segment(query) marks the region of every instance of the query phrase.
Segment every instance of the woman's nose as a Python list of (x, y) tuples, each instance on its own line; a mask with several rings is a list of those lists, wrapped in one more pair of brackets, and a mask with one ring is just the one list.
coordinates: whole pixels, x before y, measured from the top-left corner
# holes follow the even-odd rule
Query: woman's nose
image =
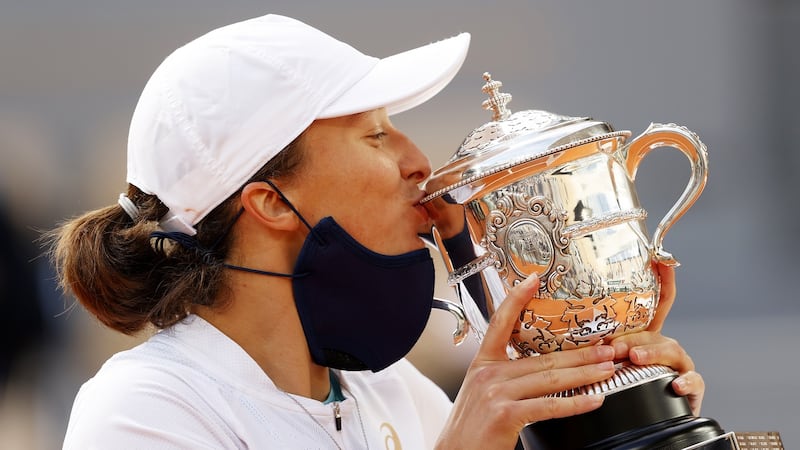
[(432, 172), (430, 162), (427, 157), (416, 145), (411, 139), (404, 135), (401, 135), (401, 142), (398, 143), (402, 146), (402, 157), (400, 163), (400, 167), (403, 177), (411, 179), (418, 183), (420, 183), (428, 178)]

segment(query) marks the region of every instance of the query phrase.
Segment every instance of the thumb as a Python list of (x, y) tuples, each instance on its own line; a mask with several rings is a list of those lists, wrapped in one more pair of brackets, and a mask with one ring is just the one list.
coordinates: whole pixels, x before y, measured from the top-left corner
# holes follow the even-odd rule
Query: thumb
[(508, 360), (508, 355), (506, 349), (514, 327), (522, 310), (530, 301), (538, 290), (539, 286), (539, 278), (535, 273), (531, 275), (509, 291), (508, 295), (491, 317), (488, 328), (475, 359), (498, 361), (503, 360)]

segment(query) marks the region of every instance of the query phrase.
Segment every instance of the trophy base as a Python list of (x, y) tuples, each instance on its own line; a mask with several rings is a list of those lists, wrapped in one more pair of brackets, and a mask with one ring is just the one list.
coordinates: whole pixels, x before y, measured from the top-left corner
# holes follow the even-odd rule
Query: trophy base
[(598, 409), (585, 414), (533, 423), (524, 428), (520, 436), (524, 449), (551, 450), (584, 449), (599, 450), (613, 449), (622, 450), (656, 449), (661, 450), (683, 449), (697, 444), (714, 440), (725, 433), (715, 420), (693, 416), (688, 401), (674, 393), (671, 387), (672, 377), (662, 377), (615, 392), (607, 395), (602, 406)]

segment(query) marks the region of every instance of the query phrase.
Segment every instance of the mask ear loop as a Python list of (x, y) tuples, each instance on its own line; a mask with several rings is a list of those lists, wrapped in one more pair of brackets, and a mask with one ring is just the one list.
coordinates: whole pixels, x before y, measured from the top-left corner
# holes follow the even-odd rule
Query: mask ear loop
[(289, 200), (285, 196), (282, 192), (273, 182), (269, 180), (264, 180), (268, 184), (274, 189), (281, 199), (295, 214), (305, 225), (309, 230), (309, 231), (320, 244), (324, 245), (325, 243), (321, 236), (316, 233), (313, 228), (299, 212)]
[[(313, 228), (286, 197), (276, 185), (268, 179), (264, 181), (274, 189), (281, 199), (303, 223), (309, 230), (310, 234), (323, 246), (324, 242), (320, 236), (315, 232)], [(307, 276), (308, 273), (295, 274), (272, 272), (224, 263), (224, 267), (234, 270), (250, 273), (288, 278), (301, 278)], [(244, 207), (239, 212), (231, 225), (244, 213)]]

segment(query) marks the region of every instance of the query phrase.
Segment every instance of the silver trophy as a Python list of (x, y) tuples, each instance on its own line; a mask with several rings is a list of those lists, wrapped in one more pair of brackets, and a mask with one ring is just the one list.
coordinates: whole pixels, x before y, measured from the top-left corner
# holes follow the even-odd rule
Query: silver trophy
[[(534, 273), (542, 280), (539, 290), (519, 316), (509, 346), (510, 357), (518, 358), (594, 345), (602, 340), (646, 329), (655, 314), (661, 286), (653, 263), (678, 264), (662, 247), (662, 241), (672, 225), (692, 206), (703, 190), (708, 175), (706, 146), (687, 128), (671, 124), (653, 124), (633, 140), (629, 131), (615, 131), (608, 123), (587, 118), (570, 117), (539, 110), (508, 111), (511, 95), (499, 91), (502, 84), (484, 73), (486, 99), (482, 106), (493, 113), (492, 120), (471, 132), (448, 162), (433, 173), (426, 185), (427, 197), (422, 201), (434, 220), (433, 238), (448, 271), (448, 283), (455, 288), (461, 305), (451, 305), (437, 299), (436, 305), (463, 314), (480, 341), (485, 333), (492, 315), (512, 287)], [(731, 433), (725, 433), (714, 420), (694, 417), (686, 400), (673, 394), (668, 386), (677, 373), (662, 365), (638, 366), (622, 361), (611, 379), (553, 395), (568, 396), (599, 392), (607, 396), (602, 408), (589, 414), (528, 425), (522, 436), (525, 447), (546, 449), (583, 448), (703, 448), (736, 448)], [(647, 213), (640, 204), (634, 182), (639, 164), (652, 150), (662, 147), (676, 148), (688, 158), (691, 170), (686, 188), (650, 237), (645, 226)]]

